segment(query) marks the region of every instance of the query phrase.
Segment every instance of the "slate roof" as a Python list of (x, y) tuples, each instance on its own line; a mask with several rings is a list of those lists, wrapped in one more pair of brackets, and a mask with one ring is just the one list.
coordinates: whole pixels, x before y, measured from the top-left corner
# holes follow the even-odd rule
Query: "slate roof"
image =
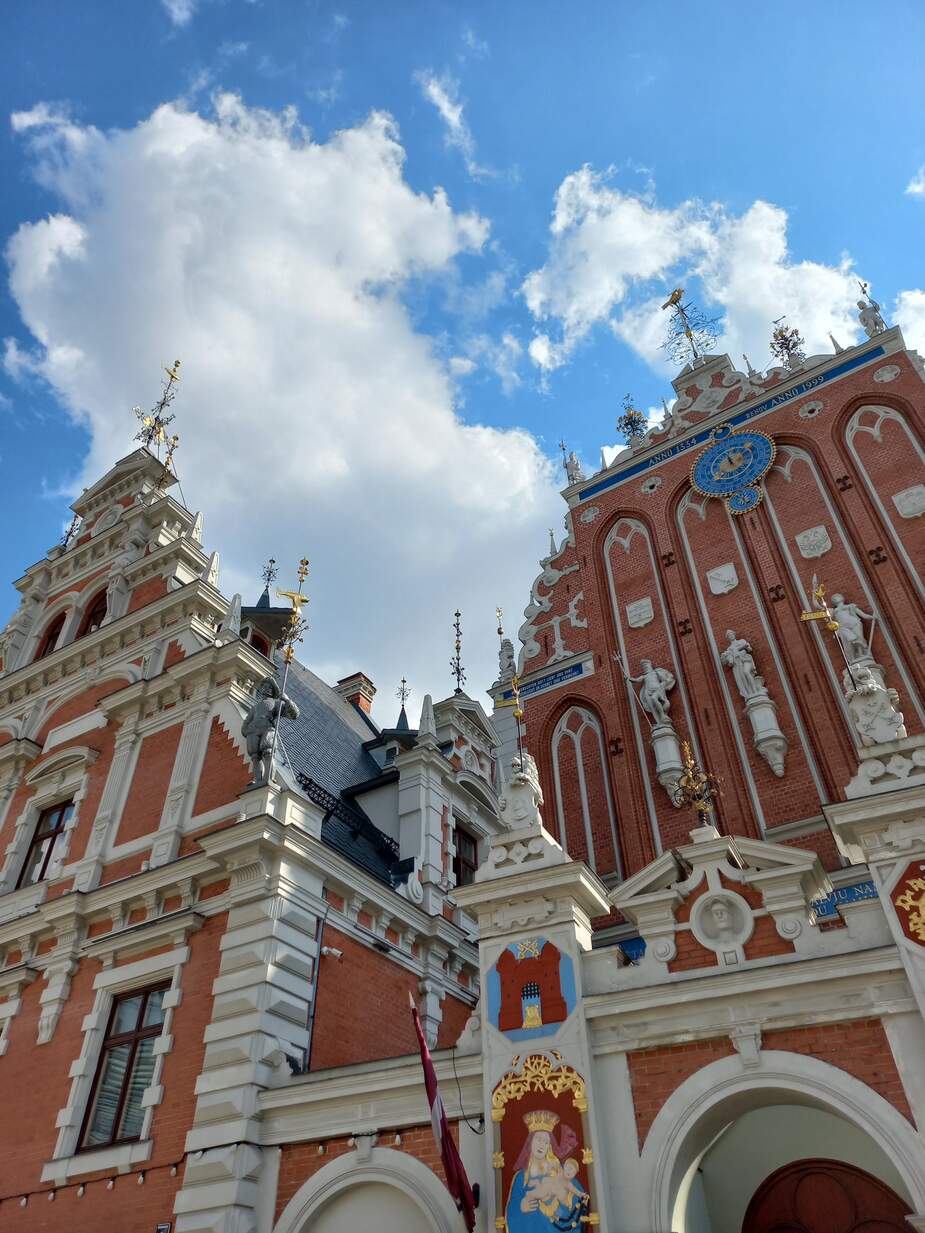
[[(308, 668), (293, 659), (286, 685), (286, 692), (299, 709), (299, 720), (281, 720), (279, 727), (279, 739), (296, 786), (326, 811), (322, 825), (322, 840), (380, 880), (394, 885), (398, 855), (396, 844), (378, 830), (354, 800), (345, 801), (342, 794), (353, 786), (379, 777), (382, 770), (365, 746), (379, 733), (376, 726)], [(278, 679), (282, 679), (284, 664), (276, 657)]]

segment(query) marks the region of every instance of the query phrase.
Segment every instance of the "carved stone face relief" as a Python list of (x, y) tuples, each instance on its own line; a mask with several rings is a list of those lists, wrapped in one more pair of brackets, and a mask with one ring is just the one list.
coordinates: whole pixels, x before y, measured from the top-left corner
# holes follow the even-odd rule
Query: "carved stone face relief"
[(739, 581), (734, 563), (729, 562), (707, 571), (706, 577), (711, 593), (720, 595), (730, 592), (737, 586)]
[(738, 951), (750, 937), (753, 930), (753, 918), (751, 910), (746, 901), (736, 893), (726, 890), (702, 895), (696, 902), (691, 913), (691, 928), (696, 940), (709, 949), (723, 953)]
[(831, 549), (832, 545), (827, 529), (823, 524), (803, 531), (795, 536), (795, 541), (802, 556), (807, 559), (819, 557), (825, 554)]

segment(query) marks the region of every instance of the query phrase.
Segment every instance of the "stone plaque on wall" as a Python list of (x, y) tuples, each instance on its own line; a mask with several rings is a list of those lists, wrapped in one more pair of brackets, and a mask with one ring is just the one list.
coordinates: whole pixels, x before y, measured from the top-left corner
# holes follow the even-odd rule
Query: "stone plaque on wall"
[(728, 593), (736, 587), (739, 581), (734, 563), (729, 562), (707, 571), (706, 576), (710, 591), (716, 595)]
[(626, 613), (628, 625), (632, 628), (640, 628), (653, 621), (654, 611), (651, 597), (645, 597), (626, 606)]
[(823, 524), (806, 530), (795, 536), (795, 541), (802, 556), (807, 559), (817, 558), (825, 554), (831, 549), (832, 545), (827, 529)]
[(925, 485), (918, 484), (894, 494), (892, 500), (899, 514), (904, 518), (911, 518), (921, 516), (925, 510)]

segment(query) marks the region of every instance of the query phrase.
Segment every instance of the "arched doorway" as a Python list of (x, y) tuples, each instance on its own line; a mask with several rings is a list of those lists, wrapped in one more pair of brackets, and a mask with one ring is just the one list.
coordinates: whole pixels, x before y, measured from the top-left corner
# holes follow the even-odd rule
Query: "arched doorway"
[(829, 1159), (805, 1159), (792, 1162), (775, 1171), (762, 1182), (749, 1204), (742, 1226), (742, 1233), (890, 1233), (907, 1233), (909, 1227), (905, 1219), (912, 1211), (900, 1197), (882, 1182), (856, 1166)]
[(369, 1182), (344, 1189), (312, 1216), (304, 1227), (304, 1233), (346, 1233), (351, 1230), (399, 1230), (403, 1233), (432, 1233), (433, 1225), (424, 1211), (415, 1201), (396, 1187), (384, 1183)]

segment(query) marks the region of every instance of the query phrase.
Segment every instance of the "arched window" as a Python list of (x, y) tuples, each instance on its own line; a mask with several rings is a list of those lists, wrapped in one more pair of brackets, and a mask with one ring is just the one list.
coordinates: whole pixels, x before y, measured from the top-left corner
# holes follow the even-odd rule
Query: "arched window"
[(80, 638), (95, 631), (101, 627), (107, 614), (107, 591), (101, 590), (93, 600), (85, 614), (76, 637)]
[(267, 639), (261, 634), (255, 631), (250, 634), (250, 642), (253, 647), (266, 657), (270, 658), (270, 645)]
[(574, 857), (585, 860), (598, 873), (620, 872), (620, 863), (615, 811), (608, 780), (602, 730), (597, 717), (585, 707), (573, 706), (561, 716), (553, 735), (551, 747), (560, 843)]
[(55, 650), (66, 619), (66, 613), (61, 612), (51, 622), (40, 640), (35, 656), (34, 662), (44, 658)]

